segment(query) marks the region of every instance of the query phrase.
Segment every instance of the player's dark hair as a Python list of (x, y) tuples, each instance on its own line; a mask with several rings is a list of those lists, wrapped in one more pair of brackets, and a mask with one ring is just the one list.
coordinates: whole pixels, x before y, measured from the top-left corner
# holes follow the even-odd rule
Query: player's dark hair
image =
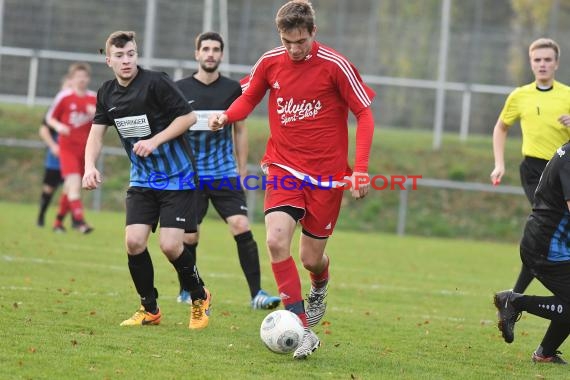
[(311, 33), (313, 32), (315, 25), (315, 12), (310, 2), (302, 0), (294, 0), (288, 2), (278, 10), (275, 21), (278, 31), (283, 32), (288, 32), (297, 29), (304, 29)]
[(119, 48), (123, 48), (128, 42), (132, 42), (136, 45), (136, 39), (135, 41), (136, 33), (133, 31), (116, 31), (111, 33), (107, 39), (105, 49), (106, 54), (108, 55), (111, 45)]
[(202, 42), (206, 40), (211, 40), (220, 42), (220, 46), (222, 53), (224, 49), (224, 42), (222, 37), (219, 33), (210, 31), (211, 32), (205, 32), (198, 35), (195, 40), (195, 46), (196, 50), (200, 50)]

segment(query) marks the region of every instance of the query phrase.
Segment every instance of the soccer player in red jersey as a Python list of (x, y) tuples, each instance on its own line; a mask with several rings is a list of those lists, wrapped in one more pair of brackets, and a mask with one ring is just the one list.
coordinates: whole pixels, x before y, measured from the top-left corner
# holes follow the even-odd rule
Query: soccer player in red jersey
[[(319, 338), (310, 328), (318, 324), (325, 312), (330, 258), (324, 253), (328, 237), (332, 234), (339, 213), (344, 185), (351, 185), (352, 196), (357, 199), (365, 197), (368, 191), (368, 160), (374, 129), (373, 114), (370, 107), (375, 94), (362, 80), (357, 70), (344, 56), (315, 40), (316, 30), (314, 10), (310, 2), (296, 0), (288, 2), (277, 11), (276, 22), (282, 45), (263, 54), (252, 69), (248, 79), (242, 83), (244, 92), (225, 112), (211, 115), (208, 123), (212, 130), (219, 130), (229, 123), (245, 119), (269, 90), (268, 110), (269, 114), (270, 134), (262, 164), (268, 176), (264, 208), (268, 247), (274, 275), (284, 307), (298, 315), (306, 328), (302, 343), (292, 355), (297, 359), (304, 359), (320, 346)], [(305, 310), (299, 274), (291, 254), (291, 242), (298, 221), (302, 227), (299, 250), (300, 259), (305, 269), (309, 271), (311, 286)], [(347, 120), (349, 109), (357, 118), (356, 157), (353, 173), (348, 164), (348, 133)]]
[(71, 211), (74, 228), (85, 234), (91, 232), (92, 228), (85, 222), (83, 208), (81, 200), (81, 183), (84, 170), (84, 160), (85, 148), (95, 111), (96, 93), (88, 89), (90, 79), (91, 67), (86, 63), (73, 63), (68, 70), (68, 75), (71, 87), (58, 93), (46, 116), (47, 123), (53, 127), (59, 136), (61, 174), (64, 178), (63, 191), (60, 201), (60, 207), (54, 225), (54, 231), (65, 232), (62, 222), (67, 212)]

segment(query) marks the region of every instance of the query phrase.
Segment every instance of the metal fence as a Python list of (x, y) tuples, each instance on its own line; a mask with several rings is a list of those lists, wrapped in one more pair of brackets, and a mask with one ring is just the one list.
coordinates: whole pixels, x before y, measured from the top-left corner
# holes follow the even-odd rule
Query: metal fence
[[(517, 18), (507, 1), (475, 0), (468, 2), (453, 0), (409, 0), (402, 2), (383, 0), (356, 0), (350, 3), (343, 0), (313, 0), (317, 13), (318, 39), (347, 55), (360, 70), (364, 78), (377, 92), (377, 99), (373, 107), (378, 125), (402, 128), (433, 129), (433, 148), (441, 148), (443, 131), (458, 133), (463, 141), (471, 133), (490, 134), (505, 97), (525, 77), (513, 79), (508, 73), (512, 61), (523, 66), (522, 72), (529, 74), (525, 53), (529, 40), (542, 35), (564, 35), (566, 26), (556, 21), (569, 13), (570, 1), (557, 0), (548, 5), (551, 10), (547, 18), (516, 34), (504, 17)], [(280, 43), (272, 19), (284, 0), (103, 0), (95, 2), (86, 0), (0, 0), (0, 101), (47, 105), (58, 88), (60, 78), (71, 61), (85, 61), (93, 63), (93, 86), (97, 87), (111, 76), (102, 56), (96, 53), (111, 30), (130, 29), (138, 31), (142, 65), (167, 72), (176, 79), (189, 74), (194, 68), (192, 41), (196, 34), (206, 29), (222, 30), (227, 36), (224, 71), (235, 79), (247, 74), (260, 54)], [(510, 55), (514, 46), (521, 59), (513, 60)], [(559, 75), (566, 75), (570, 70), (561, 64)], [(262, 106), (256, 112), (261, 115), (266, 109)], [(567, 41), (560, 40), (564, 52)]]
[[(393, 187), (399, 189), (399, 198), (397, 227), (395, 232), (400, 236), (404, 236), (406, 232), (406, 226), (408, 214), (408, 199), (411, 190), (419, 190), (416, 188), (426, 187), (442, 189), (468, 191), (485, 192), (503, 194), (524, 195), (522, 188), (517, 186), (512, 186), (506, 185), (496, 186), (480, 183), (420, 178), (412, 180), (408, 179), (406, 181), (395, 184), (389, 181), (390, 176), (381, 176), (386, 179), (382, 186)], [(45, 149), (45, 144), (38, 140), (30, 140), (7, 138), (0, 138), (0, 146), (15, 148)], [(102, 173), (104, 170), (105, 155), (116, 156), (124, 156), (126, 152), (121, 148), (109, 147), (104, 147), (99, 158), (97, 166)], [(255, 222), (255, 206), (257, 202), (258, 191), (246, 191), (248, 206), (248, 215), (252, 223)], [(101, 210), (104, 190), (104, 186), (93, 191), (92, 205), (91, 206), (93, 210)], [(254, 173), (261, 174), (258, 165), (248, 164), (249, 173)], [(412, 188), (415, 183), (416, 189)]]

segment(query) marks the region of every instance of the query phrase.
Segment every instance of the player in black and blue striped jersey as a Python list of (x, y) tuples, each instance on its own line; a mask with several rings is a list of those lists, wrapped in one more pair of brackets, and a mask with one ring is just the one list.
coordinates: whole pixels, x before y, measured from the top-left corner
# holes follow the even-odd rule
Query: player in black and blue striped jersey
[[(259, 255), (257, 244), (252, 234), (248, 219), (246, 197), (239, 180), (247, 175), (247, 160), (248, 152), (247, 129), (243, 120), (228, 125), (216, 132), (211, 131), (207, 122), (210, 114), (223, 112), (241, 93), (241, 87), (238, 82), (220, 74), (218, 69), (223, 57), (224, 41), (220, 34), (213, 32), (199, 34), (195, 42), (195, 58), (199, 64), (198, 71), (176, 83), (193, 107), (198, 117), (197, 124), (190, 129), (190, 141), (195, 157), (200, 180), (200, 184), (197, 194), (197, 221), (199, 226), (207, 212), (210, 201), (223, 220), (227, 223), (236, 243), (240, 265), (247, 281), (251, 298), (250, 304), (253, 309), (272, 309), (280, 305), (280, 298), (269, 294), (261, 288)], [(185, 246), (195, 253), (198, 243), (199, 236), (198, 232), (185, 235)], [(181, 280), (178, 302), (191, 302), (190, 294)]]
[(200, 280), (195, 263), (195, 257), (183, 244), (184, 233), (197, 231), (194, 209), (196, 178), (192, 152), (186, 135), (189, 129), (196, 121), (196, 116), (183, 95), (167, 74), (143, 69), (137, 65), (137, 48), (134, 31), (118, 31), (111, 34), (107, 40), (105, 49), (107, 65), (114, 71), (115, 79), (105, 82), (98, 91), (96, 112), (86, 148), (83, 188), (94, 189), (101, 183), (102, 177), (95, 165), (103, 144), (103, 137), (108, 126), (114, 125), (131, 162), (130, 185), (126, 197), (126, 245), (131, 276), (141, 301), (141, 306), (132, 317), (122, 322), (121, 326), (151, 325), (160, 323), (161, 313), (157, 303), (158, 293), (154, 285), (154, 273), (152, 261), (147, 248), (149, 235), (160, 225), (159, 241), (161, 249), (190, 291), (193, 301), (191, 307), (189, 327), (193, 329), (206, 328), (209, 320), (211, 295)]

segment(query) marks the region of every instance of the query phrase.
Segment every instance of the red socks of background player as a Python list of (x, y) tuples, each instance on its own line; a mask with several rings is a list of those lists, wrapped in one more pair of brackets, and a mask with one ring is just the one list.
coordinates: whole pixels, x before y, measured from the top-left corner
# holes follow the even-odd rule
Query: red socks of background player
[(285, 260), (280, 262), (272, 263), (272, 269), (278, 288), (279, 294), (286, 310), (288, 310), (298, 315), (306, 328), (308, 325), (306, 315), (304, 310), (303, 299), (301, 292), (301, 284), (298, 272), (293, 258), (290, 256)]
[(54, 228), (59, 228), (63, 229), (63, 221), (67, 213), (71, 211), (74, 225), (80, 224), (84, 224), (84, 216), (82, 203), (80, 199), (78, 199), (71, 201), (70, 202), (66, 194), (62, 194), (60, 198), (59, 204), (59, 208), (54, 226)]
[(83, 208), (82, 204), (81, 199), (75, 199), (77, 200), (69, 201), (69, 202), (72, 214), (72, 219), (73, 217), (74, 224), (83, 224), (85, 223), (84, 218)]
[(66, 194), (62, 193), (60, 197), (59, 202), (59, 208), (54, 225), (54, 228), (63, 228), (63, 221), (65, 217), (70, 210), (70, 206), (69, 201)]

